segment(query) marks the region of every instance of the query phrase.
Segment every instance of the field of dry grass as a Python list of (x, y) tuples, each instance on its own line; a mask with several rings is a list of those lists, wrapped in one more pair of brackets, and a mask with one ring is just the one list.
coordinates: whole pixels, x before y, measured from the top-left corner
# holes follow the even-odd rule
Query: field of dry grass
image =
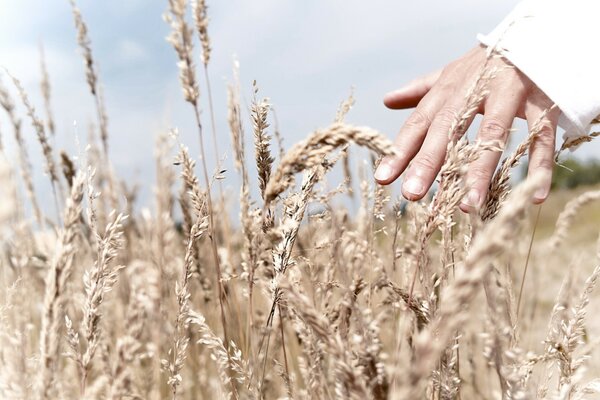
[[(0, 84), (0, 102), (19, 150), (14, 158), (2, 151), (0, 167), (0, 271), (0, 398), (5, 399), (455, 399), (592, 399), (600, 391), (599, 322), (592, 317), (600, 307), (593, 293), (600, 271), (600, 189), (596, 187), (554, 193), (540, 209), (529, 201), (538, 184), (535, 176), (513, 189), (508, 178), (540, 131), (536, 127), (496, 173), (484, 208), (470, 216), (459, 212), (457, 206), (466, 192), (462, 182), (469, 164), (484, 149), (495, 148), (495, 143), (469, 143), (465, 138), (450, 144), (436, 194), (419, 204), (392, 199), (387, 190), (373, 182), (369, 168), (350, 171), (348, 145), (371, 150), (370, 166), (396, 150), (385, 136), (369, 128), (344, 124), (354, 99), (342, 102), (332, 125), (312, 133), (291, 148), (278, 150), (269, 102), (261, 98), (255, 83), (250, 108), (245, 110), (235, 67), (229, 93), (228, 117), (232, 155), (241, 184), (235, 193), (223, 193), (221, 168), (189, 153), (174, 130), (156, 138), (156, 182), (142, 182), (154, 188), (152, 204), (135, 204), (135, 191), (115, 174), (108, 153), (110, 129), (85, 21), (73, 2), (75, 25), (91, 96), (96, 100), (97, 128), (84, 154), (67, 154), (52, 147), (54, 129), (48, 73), (42, 71), (44, 105), (35, 109), (16, 77), (5, 75)], [(201, 114), (199, 98), (209, 93), (210, 38), (204, 1), (169, 0), (165, 21), (173, 28), (168, 40), (174, 47), (183, 94), (198, 130), (202, 153), (216, 144), (212, 108)], [(23, 135), (33, 130), (39, 140), (53, 192), (43, 198), (33, 183), (30, 161), (35, 151), (24, 145)], [(463, 130), (493, 73), (483, 69), (449, 135)], [(335, 200), (348, 195), (360, 200), (360, 211), (352, 214)], [(324, 177), (338, 163), (344, 168), (345, 180), (324, 184)], [(240, 210), (234, 221), (224, 198), (239, 198)], [(18, 115), (16, 103), (21, 103), (28, 115)], [(54, 212), (46, 212), (45, 203), (53, 203)], [(197, 46), (202, 56), (196, 64)]]

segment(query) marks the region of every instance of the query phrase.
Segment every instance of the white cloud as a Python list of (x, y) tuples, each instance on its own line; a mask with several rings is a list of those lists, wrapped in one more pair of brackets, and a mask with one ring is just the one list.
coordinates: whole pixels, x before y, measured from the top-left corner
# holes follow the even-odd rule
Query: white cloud
[(148, 54), (146, 50), (141, 43), (135, 41), (130, 39), (124, 39), (119, 41), (116, 48), (116, 52), (115, 56), (119, 64), (127, 65), (128, 64), (136, 63), (147, 60)]
[[(381, 94), (415, 76), (445, 64), (475, 43), (475, 34), (490, 29), (510, 10), (517, 0), (394, 1), (384, 0), (312, 0), (292, 1), (270, 0), (208, 0), (210, 21), (209, 30), (214, 50), (210, 67), (221, 151), (228, 147), (225, 90), (222, 77), (231, 76), (231, 54), (239, 55), (243, 88), (248, 89), (252, 79), (258, 78), (262, 95), (271, 97), (277, 109), (279, 121), (287, 146), (301, 139), (309, 130), (332, 121), (337, 106), (352, 84), (356, 86), (357, 104), (348, 117), (352, 122), (374, 126), (392, 136), (399, 129), (405, 114), (388, 111), (381, 104)], [(169, 125), (180, 127), (183, 140), (193, 147), (198, 146), (189, 110), (182, 100), (177, 78), (176, 56), (164, 39), (165, 24), (161, 20), (167, 0), (105, 0), (98, 2), (79, 0), (93, 40), (92, 46), (101, 68), (101, 78), (106, 87), (112, 145), (111, 152), (116, 164), (131, 166), (141, 165), (141, 177), (151, 176), (151, 148), (155, 134)], [(94, 118), (93, 102), (87, 90), (81, 58), (77, 50), (70, 8), (66, 0), (0, 0), (0, 65), (7, 67), (21, 79), (37, 104), (39, 75), (38, 40), (43, 38), (54, 92), (53, 100), (56, 117), (67, 142), (71, 139), (73, 119), (77, 119), (81, 128)], [(203, 105), (206, 101), (203, 76), (199, 74)], [(589, 146), (581, 153), (592, 154), (598, 147)], [(161, 110), (171, 109), (167, 121)]]

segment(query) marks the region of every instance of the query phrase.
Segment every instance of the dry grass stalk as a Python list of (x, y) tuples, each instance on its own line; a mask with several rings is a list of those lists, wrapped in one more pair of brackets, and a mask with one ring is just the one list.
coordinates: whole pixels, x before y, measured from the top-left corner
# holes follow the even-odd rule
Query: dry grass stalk
[(564, 241), (568, 233), (568, 231), (580, 209), (589, 203), (600, 200), (600, 191), (589, 191), (569, 201), (565, 206), (563, 210), (557, 219), (555, 230), (548, 243), (550, 248), (554, 250), (558, 249), (559, 247)]
[[(252, 382), (252, 370), (248, 362), (244, 359), (241, 351), (233, 340), (229, 344), (229, 349), (226, 348), (221, 338), (214, 333), (207, 323), (203, 315), (190, 309), (188, 312), (189, 317), (187, 322), (198, 326), (201, 337), (197, 342), (206, 346), (211, 350), (213, 359), (216, 363), (219, 371), (219, 376), (222, 386), (227, 392), (227, 397), (239, 398), (236, 386), (232, 381), (229, 371), (231, 370), (235, 375), (235, 379), (240, 385), (244, 385), (247, 392), (245, 398), (253, 399), (258, 398), (257, 391)], [(231, 392), (226, 388), (231, 388)]]
[(510, 173), (512, 169), (516, 167), (531, 145), (541, 133), (548, 129), (547, 115), (555, 106), (545, 110), (531, 128), (529, 134), (525, 140), (521, 142), (512, 154), (503, 161), (499, 170), (494, 175), (485, 201), (480, 213), (483, 220), (485, 221), (495, 217), (499, 210), (501, 205), (506, 198), (510, 190), (509, 187)]
[[(485, 151), (498, 151), (498, 145), (494, 143), (485, 143), (477, 142), (469, 145), (464, 137), (454, 144), (449, 144), (445, 162), (440, 172), (440, 182), (438, 190), (427, 209), (426, 216), (419, 230), (417, 240), (417, 248), (415, 254), (415, 262), (416, 266), (411, 283), (410, 293), (412, 297), (419, 272), (426, 277), (430, 276), (427, 266), (426, 248), (429, 241), (437, 229), (446, 232), (453, 226), (452, 216), (468, 189), (463, 183), (463, 179), (466, 174), (469, 164), (474, 161)], [(431, 282), (421, 280), (425, 290), (431, 292)], [(473, 112), (473, 105), (465, 108), (467, 113)]]
[(102, 164), (107, 186), (108, 187), (104, 197), (109, 201), (110, 206), (114, 209), (119, 208), (118, 196), (116, 192), (118, 185), (115, 178), (110, 159), (109, 154), (108, 114), (107, 114), (103, 91), (99, 81), (98, 67), (93, 55), (87, 26), (84, 21), (81, 13), (77, 6), (75, 0), (69, 0), (71, 4), (74, 21), (77, 32), (77, 41), (82, 53), (87, 83), (90, 91), (94, 99), (97, 119), (102, 147), (104, 161)]
[(357, 364), (355, 357), (351, 354), (338, 334), (331, 333), (329, 321), (321, 315), (310, 302), (306, 295), (302, 294), (299, 290), (288, 282), (283, 279), (280, 283), (280, 287), (283, 291), (286, 301), (286, 306), (295, 317), (310, 330), (317, 340), (323, 345), (328, 346), (328, 352), (333, 359), (333, 364), (335, 379), (335, 396), (338, 398), (357, 399), (355, 400), (370, 398), (365, 380), (364, 371), (364, 367)]
[(45, 221), (36, 196), (32, 175), (32, 168), (29, 159), (28, 150), (23, 138), (21, 130), (22, 123), (20, 118), (16, 115), (14, 103), (8, 91), (0, 81), (0, 104), (9, 117), (13, 129), (14, 135), (18, 150), (18, 158), (20, 167), (21, 177), (24, 184), (26, 193), (32, 207), (37, 223), (44, 228)]
[(240, 102), (239, 67), (238, 61), (234, 61), (234, 83), (228, 86), (228, 120), (231, 136), (235, 163), (235, 167), (241, 177), (240, 198), (240, 216), (242, 236), (244, 245), (242, 255), (242, 278), (248, 281), (247, 296), (248, 294), (247, 307), (248, 314), (246, 332), (246, 351), (252, 358), (252, 331), (254, 324), (254, 294), (255, 274), (260, 262), (260, 258), (264, 245), (264, 232), (259, 228), (262, 224), (260, 210), (251, 210), (250, 187), (245, 158), (245, 145)]
[(560, 154), (565, 150), (570, 149), (574, 149), (584, 143), (588, 143), (594, 140), (595, 138), (600, 136), (600, 132), (593, 132), (585, 136), (581, 136), (574, 138), (568, 138), (564, 140), (559, 150), (556, 152), (555, 161), (558, 161)]
[(333, 123), (343, 123), (346, 116), (355, 104), (354, 91), (354, 87), (352, 87), (349, 96), (345, 100), (341, 102), (336, 113), (336, 116)]
[(579, 346), (585, 343), (584, 337), (586, 336), (585, 325), (586, 309), (589, 303), (591, 295), (595, 287), (600, 276), (600, 265), (598, 265), (587, 279), (581, 294), (579, 300), (572, 311), (572, 317), (562, 328), (563, 340), (558, 346), (554, 346), (562, 353), (558, 356), (559, 366), (561, 373), (560, 382), (561, 386), (565, 385), (569, 385), (576, 374), (579, 368), (581, 368), (589, 355), (585, 354), (579, 358), (574, 358), (574, 353)]
[(45, 159), (45, 172), (49, 175), (52, 187), (54, 198), (57, 218), (60, 219), (60, 213), (59, 206), (62, 202), (63, 195), (62, 192), (62, 188), (53, 154), (53, 150), (45, 131), (45, 126), (42, 120), (39, 119), (34, 108), (30, 102), (26, 92), (17, 78), (9, 74), (17, 90), (37, 135), (37, 138), (42, 148), (42, 152)]
[(80, 11), (76, 4), (75, 0), (70, 0), (75, 26), (77, 30), (77, 42), (82, 52), (87, 83), (90, 91), (95, 100), (96, 110), (99, 126), (101, 141), (106, 159), (108, 160), (108, 119), (103, 100), (102, 94), (99, 85), (98, 70), (93, 55), (87, 26), (84, 21)]
[(192, 0), (192, 12), (195, 25), (197, 31), (199, 36), (202, 49), (202, 61), (205, 66), (207, 66), (210, 60), (211, 51), (210, 38), (208, 34), (208, 25), (209, 19), (207, 13), (207, 6), (204, 0)]
[[(284, 341), (283, 317), (281, 315), (281, 292), (279, 286), (279, 281), (284, 277), (287, 270), (293, 263), (290, 259), (293, 247), (295, 243), (300, 225), (304, 217), (305, 211), (314, 186), (322, 175), (318, 167), (306, 172), (302, 185), (301, 192), (295, 196), (290, 196), (286, 201), (283, 220), (278, 234), (281, 239), (274, 247), (272, 252), (274, 272), (274, 277), (271, 283), (272, 303), (267, 324), (271, 327), (277, 309), (279, 312), (281, 323), (281, 340)], [(285, 380), (289, 381), (289, 374), (286, 349), (282, 346), (285, 362)], [(264, 357), (266, 362), (268, 355), (270, 332), (266, 340), (265, 353)], [(258, 349), (263, 350), (264, 341), (264, 337)]]
[(275, 109), (271, 103), (271, 112), (273, 120), (273, 134), (275, 138), (277, 144), (278, 150), (278, 155), (281, 160), (285, 154), (284, 141), (280, 130), (279, 121), (277, 117), (277, 113)]
[(75, 176), (77, 171), (75, 166), (73, 162), (65, 151), (60, 151), (60, 160), (64, 177), (67, 182), (69, 188), (73, 187), (73, 180)]
[(140, 359), (143, 346), (142, 340), (148, 317), (148, 309), (153, 309), (152, 300), (149, 293), (151, 286), (140, 277), (144, 276), (139, 263), (128, 276), (131, 282), (131, 291), (126, 315), (127, 321), (125, 334), (117, 339), (116, 344), (117, 359), (112, 372), (112, 378), (107, 398), (116, 400), (128, 397), (140, 398), (139, 390), (135, 386), (135, 367), (134, 363)]
[(284, 216), (281, 223), (279, 232), (280, 240), (275, 246), (273, 250), (273, 264), (275, 272), (275, 282), (284, 275), (290, 265), (293, 265), (290, 259), (293, 247), (297, 237), (300, 225), (304, 217), (307, 206), (314, 187), (314, 186), (322, 175), (318, 168), (314, 168), (306, 173), (303, 180), (300, 193), (289, 197), (285, 202)]
[[(220, 158), (222, 154), (219, 149), (215, 118), (215, 114), (212, 93), (211, 85), (209, 77), (208, 66), (210, 59), (211, 49), (210, 42), (210, 38), (208, 34), (208, 25), (209, 19), (207, 13), (207, 6), (204, 0), (192, 0), (192, 13), (195, 26), (199, 37), (202, 50), (201, 58), (203, 66), (206, 85), (206, 90), (208, 99), (211, 125), (211, 129), (214, 152), (218, 171), (222, 171), (221, 162)], [(226, 207), (225, 197), (221, 180), (218, 180), (220, 206)], [(229, 219), (225, 217), (223, 221), (224, 235), (231, 236)]]
[[(349, 96), (345, 100), (341, 102), (336, 113), (336, 116), (333, 123), (343, 123), (346, 116), (355, 104), (354, 91), (354, 87), (352, 87)], [(353, 196), (353, 186), (352, 175), (350, 165), (349, 148), (345, 147), (342, 151), (342, 156), (341, 154), (343, 169), (345, 180), (349, 188), (349, 192), (350, 196)]]
[(259, 186), (262, 198), (265, 199), (265, 190), (270, 178), (272, 166), (274, 160), (271, 155), (270, 146), (271, 136), (265, 131), (269, 126), (267, 119), (270, 106), (267, 99), (257, 100), (256, 96), (258, 92), (258, 87), (255, 80), (253, 83), (254, 96), (251, 108), (251, 113), (254, 135), (254, 142), (256, 163), (258, 171)]
[(172, 45), (176, 52), (179, 59), (178, 65), (180, 73), (179, 77), (185, 100), (196, 107), (199, 96), (199, 90), (195, 72), (195, 66), (193, 60), (193, 49), (192, 30), (186, 21), (185, 17), (187, 4), (187, 0), (169, 0), (169, 7), (168, 12), (164, 16), (165, 21), (169, 24), (172, 30), (166, 40)]
[(68, 298), (66, 291), (68, 279), (71, 273), (74, 257), (77, 250), (77, 237), (79, 233), (79, 225), (82, 213), (82, 205), (84, 180), (82, 174), (78, 174), (75, 179), (70, 196), (67, 200), (64, 215), (64, 227), (59, 236), (58, 247), (52, 261), (46, 280), (46, 289), (44, 299), (44, 309), (40, 337), (40, 356), (39, 385), (38, 394), (41, 399), (53, 398), (54, 394), (52, 389), (55, 385), (54, 379), (58, 368), (61, 331), (65, 302)]
[(185, 17), (187, 4), (186, 0), (169, 0), (169, 12), (164, 17), (167, 23), (171, 26), (172, 30), (167, 40), (174, 48), (179, 59), (180, 81), (183, 91), (185, 100), (193, 106), (195, 120), (198, 130), (204, 178), (206, 187), (209, 216), (209, 233), (211, 240), (211, 247), (217, 275), (217, 283), (222, 325), (225, 342), (229, 342), (229, 338), (225, 314), (225, 307), (226, 299), (219, 256), (216, 241), (217, 231), (214, 224), (214, 210), (212, 202), (211, 188), (206, 161), (206, 153), (204, 147), (203, 131), (200, 116), (200, 112), (198, 103), (199, 93), (194, 67), (193, 56), (192, 30), (187, 23)]
[(124, 246), (123, 233), (123, 224), (128, 217), (114, 212), (110, 216), (112, 220), (107, 224), (104, 233), (97, 231), (93, 232), (97, 241), (97, 257), (92, 268), (84, 273), (83, 280), (86, 298), (83, 309), (82, 329), (85, 340), (85, 350), (82, 355), (81, 376), (80, 386), (82, 395), (85, 394), (87, 381), (95, 354), (100, 343), (102, 314), (100, 308), (104, 300), (106, 293), (110, 292), (117, 281), (119, 272), (124, 266), (119, 265), (114, 262), (120, 249)]
[(199, 192), (198, 183), (193, 171), (194, 165), (189, 156), (186, 148), (182, 147), (180, 153), (180, 161), (183, 166), (182, 176), (186, 185), (189, 189), (194, 207), (194, 221), (189, 231), (184, 259), (184, 268), (181, 282), (176, 284), (175, 292), (177, 297), (178, 309), (175, 325), (175, 334), (173, 340), (173, 346), (169, 351), (169, 360), (163, 360), (163, 365), (170, 375), (168, 383), (171, 387), (173, 400), (177, 398), (177, 387), (181, 384), (182, 378), (180, 373), (184, 365), (189, 339), (186, 335), (188, 324), (191, 294), (188, 286), (196, 263), (195, 250), (198, 240), (208, 231), (208, 219), (206, 203), (206, 197)]
[(49, 75), (47, 68), (44, 47), (40, 44), (39, 50), (40, 52), (40, 64), (41, 78), (40, 87), (43, 99), (44, 99), (44, 105), (46, 117), (46, 123), (49, 133), (54, 137), (56, 133), (52, 109), (51, 104), (51, 87)]
[[(3, 200), (0, 209), (0, 226), (3, 224), (7, 224), (18, 220), (23, 217), (23, 211), (19, 201), (14, 173), (3, 151), (0, 151), (0, 196)], [(0, 229), (0, 240), (4, 239), (2, 231)]]
[(396, 153), (392, 142), (376, 131), (369, 128), (342, 124), (333, 124), (328, 129), (316, 131), (305, 140), (292, 147), (280, 162), (277, 168), (270, 178), (265, 189), (265, 201), (267, 205), (290, 186), (292, 177), (296, 173), (321, 164), (326, 156), (334, 150), (348, 143), (353, 143), (367, 148), (381, 155), (392, 155)]
[(2, 346), (0, 350), (0, 358), (3, 362), (0, 365), (0, 394), (7, 399), (17, 399), (32, 398), (31, 381), (29, 380), (32, 375), (25, 360), (25, 356), (21, 350), (26, 343), (26, 334), (19, 331), (19, 324), (15, 321), (11, 321), (11, 313), (20, 311), (19, 302), (15, 299), (19, 294), (20, 287), (23, 283), (22, 278), (17, 278), (14, 282), (5, 288), (4, 294), (0, 308), (0, 343)]
[(464, 322), (467, 317), (465, 310), (473, 300), (481, 284), (482, 280), (490, 270), (491, 266), (490, 261), (500, 253), (510, 247), (515, 236), (514, 227), (517, 221), (522, 220), (526, 207), (530, 204), (532, 195), (539, 184), (540, 179), (537, 177), (520, 186), (511, 197), (509, 206), (503, 207), (497, 218), (485, 227), (475, 239), (465, 260), (464, 267), (456, 271), (456, 278), (445, 288), (440, 296), (445, 300), (440, 306), (436, 318), (424, 331), (420, 333), (415, 342), (416, 348), (415, 352), (419, 361), (409, 372), (409, 377), (413, 393), (417, 393), (422, 382), (443, 350), (454, 337), (456, 331)]

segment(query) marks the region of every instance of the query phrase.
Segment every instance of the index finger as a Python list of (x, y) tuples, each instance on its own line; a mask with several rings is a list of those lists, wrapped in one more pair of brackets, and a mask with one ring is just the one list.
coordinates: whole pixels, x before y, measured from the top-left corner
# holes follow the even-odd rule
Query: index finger
[(403, 109), (416, 107), (421, 100), (431, 89), (437, 81), (441, 74), (442, 70), (441, 69), (427, 75), (415, 79), (404, 86), (385, 95), (384, 98), (384, 104), (391, 109)]

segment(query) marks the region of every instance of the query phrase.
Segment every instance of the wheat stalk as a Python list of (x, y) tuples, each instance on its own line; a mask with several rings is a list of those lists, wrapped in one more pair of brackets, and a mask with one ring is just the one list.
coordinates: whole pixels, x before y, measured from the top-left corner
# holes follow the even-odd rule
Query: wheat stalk
[(192, 54), (193, 47), (192, 40), (192, 31), (185, 19), (187, 0), (169, 0), (169, 12), (163, 16), (172, 29), (167, 41), (173, 46), (179, 59), (180, 81), (184, 94), (184, 98), (193, 108), (196, 125), (198, 130), (204, 179), (208, 195), (207, 199), (209, 215), (209, 233), (211, 240), (211, 247), (217, 274), (217, 284), (222, 326), (225, 342), (230, 341), (225, 316), (225, 305), (226, 299), (218, 251), (215, 236), (217, 232), (214, 222), (214, 210), (212, 202), (211, 188), (206, 161), (206, 153), (204, 147), (203, 133), (198, 102), (199, 91), (196, 79)]
[(15, 111), (15, 106), (9, 93), (0, 80), (0, 104), (9, 117), (13, 130), (15, 139), (18, 149), (18, 158), (20, 166), (21, 177), (24, 184), (27, 196), (32, 206), (35, 217), (37, 222), (41, 227), (45, 227), (45, 221), (36, 196), (32, 175), (32, 169), (26, 144), (25, 144), (21, 130), (22, 124)]
[(71, 273), (73, 262), (77, 249), (77, 239), (82, 211), (81, 203), (83, 196), (84, 177), (80, 172), (75, 178), (70, 197), (67, 199), (64, 216), (64, 226), (58, 240), (58, 246), (46, 278), (42, 324), (40, 335), (40, 363), (38, 396), (42, 399), (51, 398), (55, 384), (54, 380), (57, 373), (60, 342), (63, 308), (68, 297), (66, 291), (67, 282)]
[(353, 143), (367, 148), (381, 155), (392, 155), (396, 153), (393, 144), (386, 138), (376, 131), (369, 128), (342, 124), (333, 124), (329, 128), (316, 131), (303, 141), (292, 147), (281, 160), (275, 171), (268, 180), (265, 190), (265, 204), (270, 203), (291, 185), (291, 179), (295, 173), (302, 171), (321, 164), (327, 155), (337, 148), (349, 143)]

